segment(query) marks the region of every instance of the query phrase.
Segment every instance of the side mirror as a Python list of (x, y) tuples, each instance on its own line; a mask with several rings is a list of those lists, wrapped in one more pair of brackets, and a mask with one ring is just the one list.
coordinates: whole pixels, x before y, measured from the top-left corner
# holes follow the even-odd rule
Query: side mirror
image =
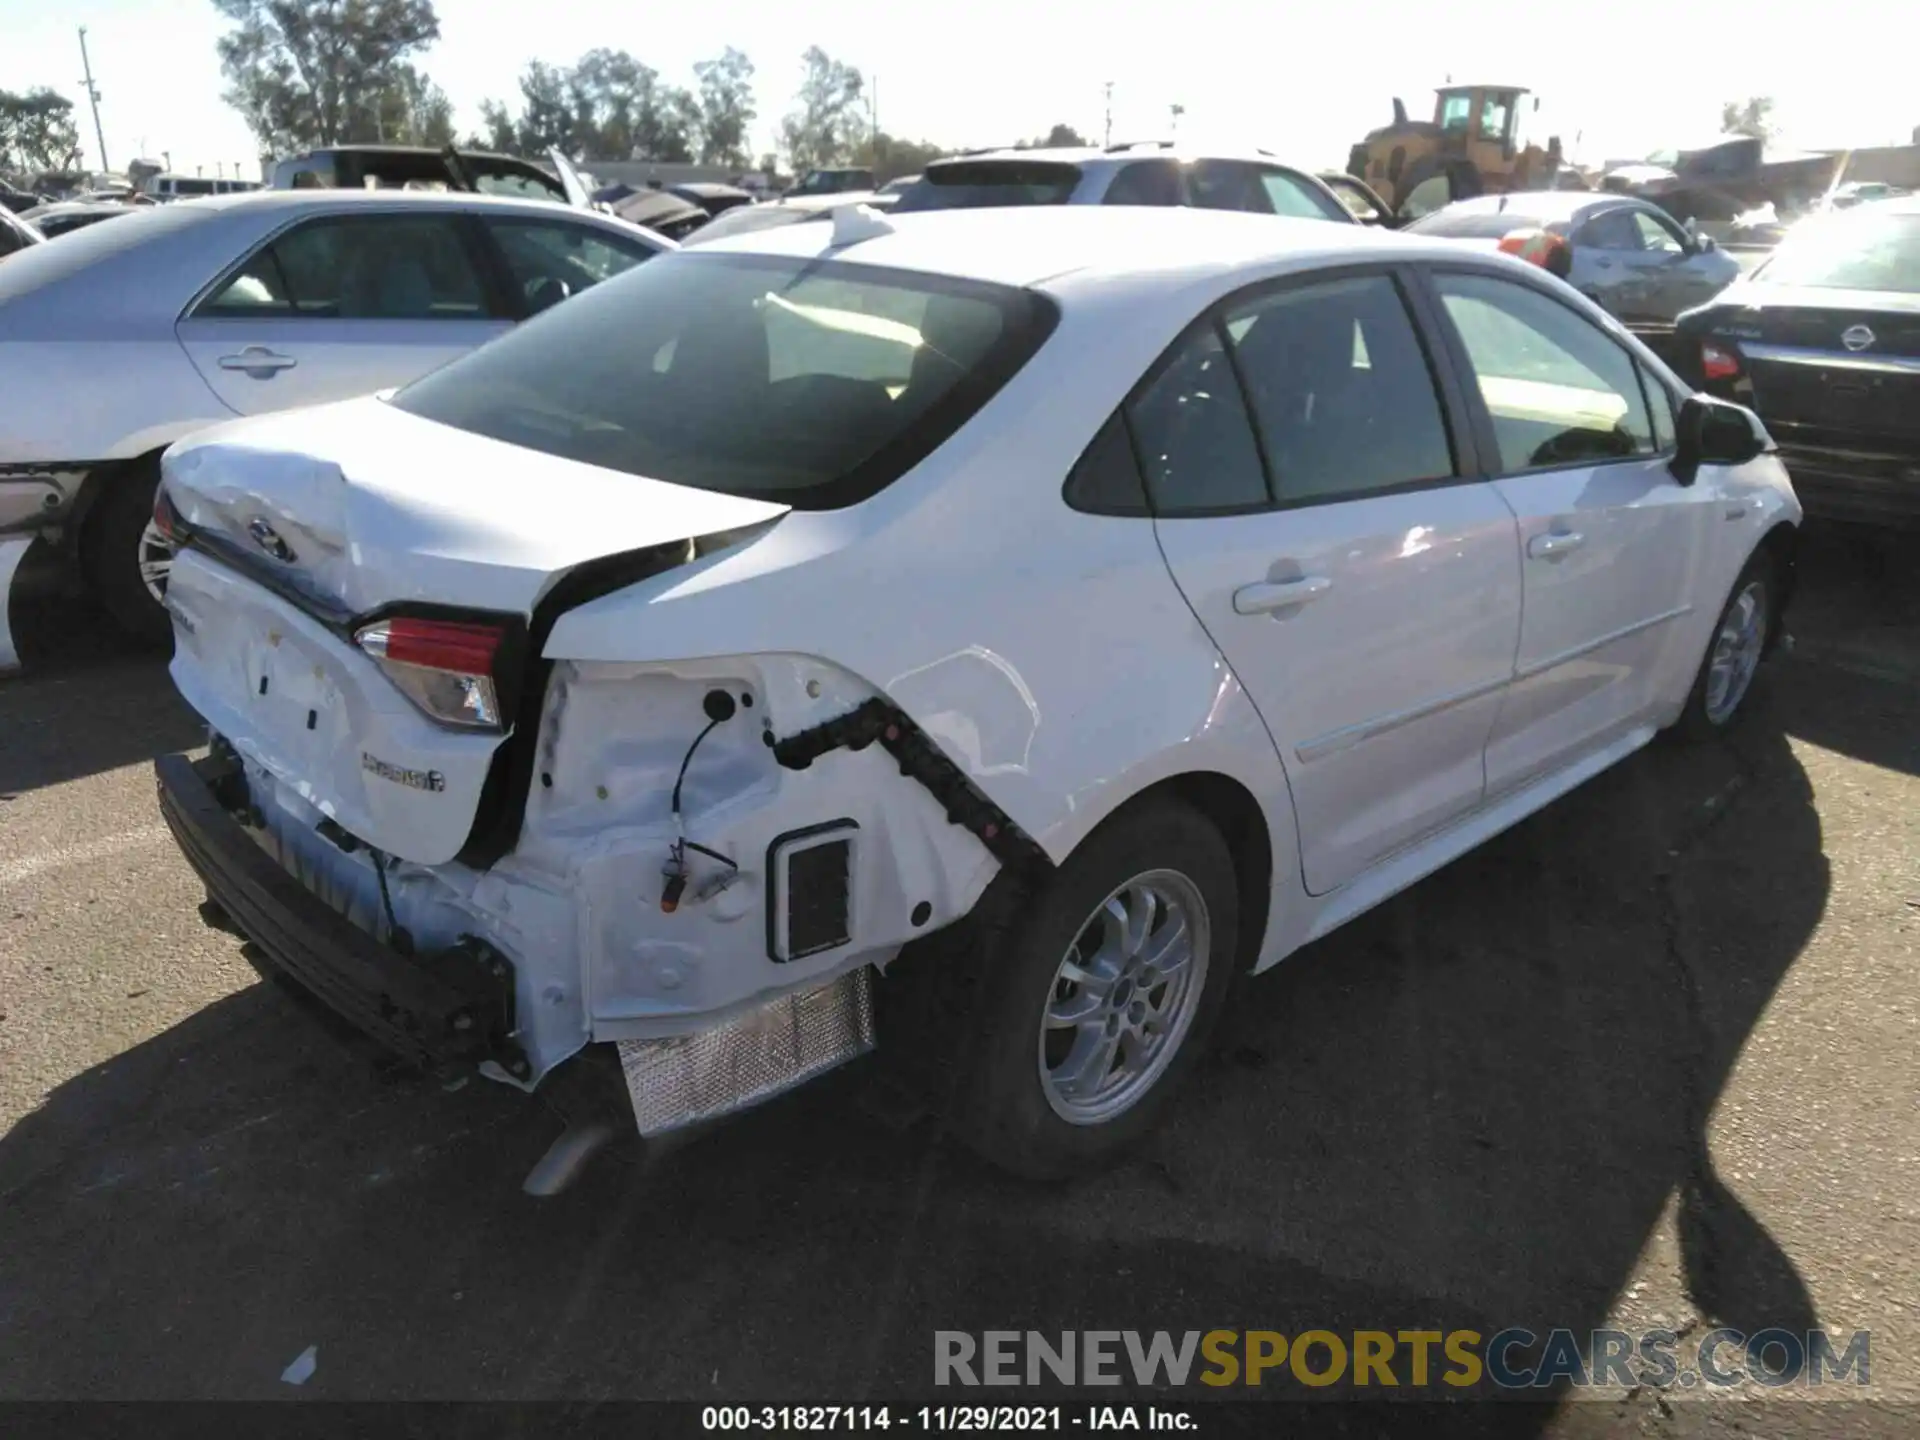
[(1683, 402), (1677, 420), (1676, 453), (1669, 470), (1681, 485), (1693, 484), (1702, 465), (1737, 466), (1755, 459), (1768, 449), (1768, 439), (1757, 418), (1744, 407), (1696, 393)]

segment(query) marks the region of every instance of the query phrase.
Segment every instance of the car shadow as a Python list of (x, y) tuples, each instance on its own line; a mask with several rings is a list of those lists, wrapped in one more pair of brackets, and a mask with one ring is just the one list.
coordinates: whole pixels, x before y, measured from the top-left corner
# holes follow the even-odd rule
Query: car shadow
[[(268, 985), (243, 990), (61, 1086), (0, 1141), (0, 1396), (242, 1398), (287, 1393), (282, 1368), (317, 1346), (312, 1398), (811, 1398), (931, 1395), (935, 1330), (1471, 1329), (1597, 1327), (1670, 1210), (1692, 1303), (1711, 1319), (1751, 1330), (1818, 1323), (1796, 1267), (1713, 1164), (1705, 1125), (1741, 1048), (1820, 917), (1830, 885), (1810, 785), (1782, 734), (1778, 702), (1731, 746), (1652, 748), (1245, 987), (1217, 1048), (1141, 1156), (1114, 1171), (1065, 1186), (1033, 1186), (990, 1172), (926, 1125), (889, 1122), (857, 1066), (662, 1157), (623, 1143), (557, 1198), (537, 1202), (517, 1188), (559, 1126), (540, 1104), (480, 1083), (453, 1094), (376, 1068)], [(1544, 1412), (1505, 1406), (1473, 1431), (1538, 1434)], [(1258, 1395), (1305, 1393), (1271, 1377)]]
[(203, 743), (205, 727), (180, 699), (167, 672), (167, 656), (127, 638), (96, 606), (82, 596), (56, 595), (15, 603), (15, 628), (23, 665), (22, 674), (0, 682), (0, 794), (15, 794), (120, 768)]
[(1882, 767), (1920, 775), (1920, 739), (1911, 720), (1920, 691), (1920, 568), (1912, 560), (1914, 536), (1862, 527), (1809, 523), (1802, 548), (1799, 586), (1788, 621), (1796, 643), (1784, 671), (1784, 679), (1796, 688), (1819, 687), (1829, 692), (1829, 703), (1799, 708), (1788, 724), (1795, 737)]

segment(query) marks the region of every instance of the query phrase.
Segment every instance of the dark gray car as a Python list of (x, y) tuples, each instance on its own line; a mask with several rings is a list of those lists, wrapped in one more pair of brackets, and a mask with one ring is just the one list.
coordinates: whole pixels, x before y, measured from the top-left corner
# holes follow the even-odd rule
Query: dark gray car
[(1409, 224), (1406, 232), (1458, 240), (1496, 249), (1502, 240), (1526, 230), (1543, 230), (1564, 242), (1567, 264), (1564, 279), (1627, 324), (1668, 326), (1684, 311), (1708, 302), (1741, 274), (1739, 262), (1706, 237), (1695, 237), (1658, 206), (1626, 196), (1579, 191), (1542, 191), (1483, 196), (1454, 203)]

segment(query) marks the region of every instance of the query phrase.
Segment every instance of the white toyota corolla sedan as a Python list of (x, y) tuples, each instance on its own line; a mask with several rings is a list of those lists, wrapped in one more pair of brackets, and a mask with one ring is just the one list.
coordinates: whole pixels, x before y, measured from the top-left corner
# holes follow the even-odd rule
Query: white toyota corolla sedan
[(1788, 599), (1800, 510), (1763, 427), (1744, 409), (1696, 396), (1604, 313), (1531, 265), (1438, 242), (1261, 215), (1068, 207), (896, 217), (850, 206), (829, 225), (787, 227), (658, 258), (390, 395), (231, 423), (168, 451), (157, 519), (181, 547), (170, 590), (177, 686), (214, 735), (208, 756), (158, 761), (162, 809), (224, 923), (365, 1030), (429, 1067), (465, 1067), (530, 1091), (561, 1066), (617, 1069), (641, 1135), (662, 1136), (755, 1103), (876, 1046), (929, 1083), (959, 1134), (1014, 1171), (1056, 1176), (1109, 1158), (1152, 1124), (1204, 1045), (1235, 977), (1267, 968), (1673, 729), (1709, 737), (1738, 718)]

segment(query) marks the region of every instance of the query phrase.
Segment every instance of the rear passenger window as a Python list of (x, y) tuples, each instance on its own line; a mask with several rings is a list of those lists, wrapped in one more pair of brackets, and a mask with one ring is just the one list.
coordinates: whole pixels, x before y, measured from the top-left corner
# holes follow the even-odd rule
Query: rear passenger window
[(1434, 277), (1445, 308), (1464, 344), (1496, 436), (1502, 473), (1623, 459), (1652, 453), (1657, 449), (1635, 362), (1628, 352), (1582, 315), (1523, 284), (1489, 276), (1443, 273)]
[(1396, 284), (1384, 275), (1346, 279), (1268, 294), (1230, 311), (1227, 323), (1281, 504), (1353, 497), (1453, 476), (1455, 467), (1443, 414), (1427, 361)]
[(1146, 495), (1136, 458), (1123, 416), (1116, 412), (1101, 429), (1070, 473), (1064, 494), (1068, 504), (1078, 510), (1107, 515), (1143, 515), (1147, 513)]
[(1172, 515), (1264, 507), (1270, 502), (1258, 449), (1238, 384), (1218, 329), (1210, 327), (1192, 332), (1127, 409), (1150, 499), (1157, 515)]
[(1177, 163), (1169, 160), (1150, 160), (1129, 163), (1115, 175), (1102, 199), (1103, 204), (1117, 205), (1180, 206), (1185, 200)]
[(307, 318), (393, 320), (475, 320), (489, 317), (479, 276), (451, 216), (383, 215), (322, 219), (298, 227), (253, 256), (232, 281), (201, 307), (201, 314), (224, 318), (281, 313)]

